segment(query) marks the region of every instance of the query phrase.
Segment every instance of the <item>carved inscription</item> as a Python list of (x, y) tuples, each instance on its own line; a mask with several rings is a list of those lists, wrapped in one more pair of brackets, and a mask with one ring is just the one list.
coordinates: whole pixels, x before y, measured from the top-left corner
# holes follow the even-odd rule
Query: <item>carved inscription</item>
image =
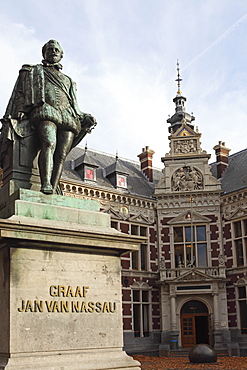
[[(89, 288), (88, 286), (76, 286), (74, 289), (72, 286), (56, 285), (51, 285), (49, 288), (49, 296), (58, 299), (52, 300), (37, 300), (39, 299), (33, 300), (21, 300), (21, 305), (17, 308), (18, 312), (29, 312), (36, 313), (40, 312), (59, 313), (116, 313), (116, 302), (101, 302), (87, 301), (82, 299), (86, 298)], [(66, 300), (62, 300), (58, 298), (68, 298)], [(68, 299), (73, 298), (75, 299)], [(82, 298), (81, 300), (78, 299)]]

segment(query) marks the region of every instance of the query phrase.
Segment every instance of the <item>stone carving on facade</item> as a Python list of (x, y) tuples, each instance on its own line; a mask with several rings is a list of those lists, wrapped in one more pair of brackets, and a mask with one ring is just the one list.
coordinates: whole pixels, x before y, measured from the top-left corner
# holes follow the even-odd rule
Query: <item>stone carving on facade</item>
[(247, 209), (245, 208), (246, 204), (242, 204), (240, 205), (238, 204), (233, 207), (226, 207), (225, 210), (225, 216), (227, 220), (233, 220), (238, 218), (243, 217), (247, 215)]
[(162, 268), (166, 268), (165, 262), (165, 258), (162, 256), (160, 260), (160, 267)]
[(221, 254), (219, 254), (218, 259), (220, 267), (221, 266), (225, 266), (225, 255)]
[(184, 277), (183, 275), (178, 279), (181, 283), (181, 281), (189, 281), (191, 280), (196, 281), (194, 280), (199, 281), (205, 281), (205, 275), (201, 275), (193, 271), (192, 273), (187, 274), (186, 273)]
[(203, 177), (201, 173), (195, 168), (191, 166), (184, 166), (179, 169), (173, 174), (172, 179), (172, 191), (184, 191), (199, 190), (203, 188)]
[(129, 207), (111, 203), (112, 204), (107, 204), (107, 202), (103, 201), (104, 202), (100, 202), (102, 212), (110, 214), (111, 218), (117, 220), (128, 220), (129, 222), (133, 222), (145, 224), (152, 224), (154, 221), (154, 211), (152, 211), (145, 209), (141, 210), (136, 207)]
[(225, 284), (223, 283), (219, 283), (218, 286), (219, 289), (221, 290), (225, 289)]
[(193, 153), (197, 152), (197, 143), (196, 139), (191, 139), (187, 140), (179, 140), (175, 142), (174, 143), (174, 153), (179, 154)]

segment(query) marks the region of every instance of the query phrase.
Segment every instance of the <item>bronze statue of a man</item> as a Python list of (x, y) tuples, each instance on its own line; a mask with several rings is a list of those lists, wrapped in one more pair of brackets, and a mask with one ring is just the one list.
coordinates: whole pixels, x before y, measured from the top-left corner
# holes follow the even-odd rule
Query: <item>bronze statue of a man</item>
[(76, 97), (76, 90), (75, 83), (67, 76), (61, 72), (62, 67), (60, 63), (63, 56), (63, 51), (59, 43), (54, 40), (50, 40), (42, 48), (43, 59), (42, 64), (34, 65), (23, 65), (18, 78), (4, 116), (2, 121), (4, 126), (8, 125), (8, 130), (13, 131), (20, 137), (24, 137), (32, 132), (38, 137), (40, 145), (40, 152), (38, 161), (41, 183), (41, 191), (46, 194), (51, 194), (56, 191), (61, 175), (65, 159), (70, 150), (81, 141), (82, 138), (96, 125), (96, 121), (90, 114), (86, 114), (80, 111)]

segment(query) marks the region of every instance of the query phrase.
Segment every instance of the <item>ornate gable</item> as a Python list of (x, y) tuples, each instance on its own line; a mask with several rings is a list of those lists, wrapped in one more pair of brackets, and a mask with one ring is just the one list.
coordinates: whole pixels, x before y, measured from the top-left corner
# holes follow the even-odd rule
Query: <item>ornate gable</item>
[(192, 212), (190, 211), (186, 211), (182, 213), (178, 216), (167, 222), (167, 224), (173, 225), (177, 224), (181, 224), (186, 223), (186, 224), (191, 223), (192, 220), (194, 224), (195, 223), (210, 223), (211, 221), (211, 219), (196, 212), (192, 210)]
[(125, 216), (124, 218), (122, 214), (120, 214), (111, 207), (105, 210), (103, 210), (103, 213), (106, 213), (110, 215), (113, 219), (117, 219), (122, 220), (126, 218)]
[(135, 222), (149, 224), (151, 223), (148, 218), (139, 213), (139, 214), (136, 215), (129, 218), (130, 223), (131, 222)]
[(241, 217), (241, 218), (245, 216), (247, 216), (247, 209), (242, 207), (238, 207), (236, 210), (232, 211), (228, 217), (225, 217), (229, 220), (233, 220)]
[(201, 136), (197, 134), (192, 128), (187, 125), (188, 124), (183, 123), (179, 129), (172, 135), (171, 136), (170, 138), (176, 137), (193, 136)]
[(131, 286), (132, 289), (151, 289), (151, 288), (148, 284), (147, 282), (141, 281), (136, 281), (134, 278), (134, 282)]
[(171, 149), (169, 155), (173, 156), (190, 155), (197, 153), (201, 153), (202, 152), (201, 148), (200, 141), (201, 134), (193, 130), (190, 126), (185, 123), (182, 123), (180, 127), (178, 128), (176, 132), (169, 136)]
[(234, 285), (239, 286), (246, 286), (247, 284), (247, 278), (243, 277), (239, 279), (238, 280)]
[(207, 281), (215, 279), (213, 277), (203, 273), (202, 272), (197, 270), (191, 269), (191, 271), (189, 271), (181, 275), (172, 281), (175, 282), (180, 282), (197, 281), (202, 281), (200, 282)]

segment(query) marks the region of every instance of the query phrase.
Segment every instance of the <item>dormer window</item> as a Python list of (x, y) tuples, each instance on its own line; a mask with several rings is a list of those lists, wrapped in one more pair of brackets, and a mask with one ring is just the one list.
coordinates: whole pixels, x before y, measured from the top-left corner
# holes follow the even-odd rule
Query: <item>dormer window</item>
[(95, 161), (92, 155), (87, 149), (87, 147), (85, 147), (85, 151), (83, 155), (75, 160), (74, 163), (74, 167), (75, 171), (79, 174), (83, 181), (87, 181), (87, 180), (91, 181), (95, 181), (97, 180), (96, 175), (96, 169), (99, 167)]
[(117, 187), (126, 188), (127, 188), (127, 176), (123, 175), (117, 174)]
[(106, 168), (105, 169), (105, 176), (110, 182), (114, 187), (121, 189), (127, 189), (127, 178), (128, 174), (125, 167), (118, 158), (118, 156), (116, 156), (116, 160), (110, 165)]

